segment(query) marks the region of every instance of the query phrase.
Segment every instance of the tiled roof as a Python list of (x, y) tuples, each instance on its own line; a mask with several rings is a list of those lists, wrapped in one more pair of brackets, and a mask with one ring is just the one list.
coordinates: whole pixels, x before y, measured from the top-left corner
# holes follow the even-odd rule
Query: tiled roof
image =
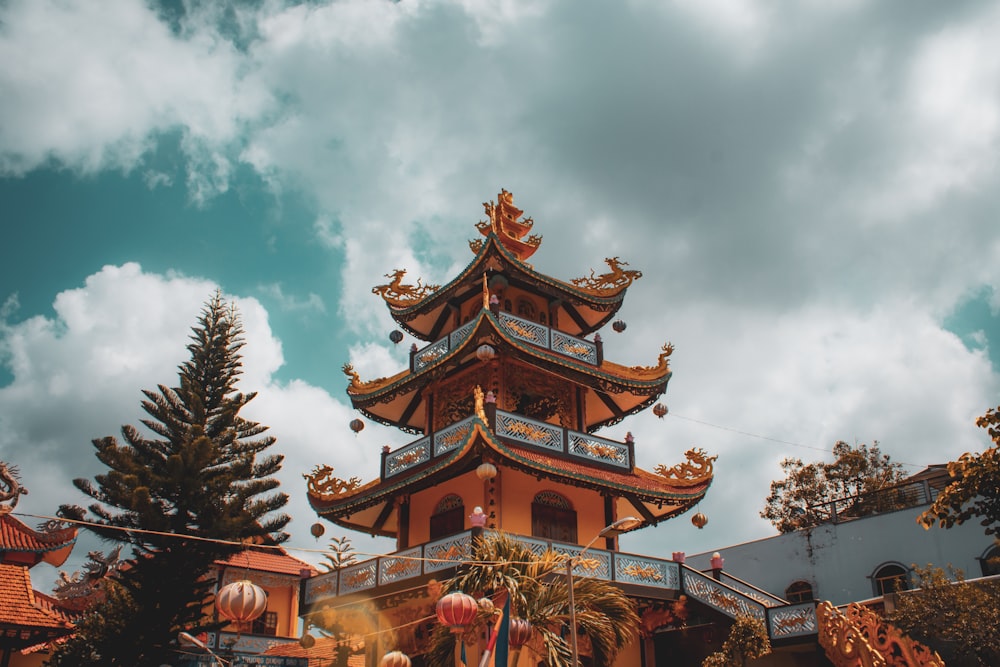
[(280, 548), (258, 549), (250, 549), (234, 554), (225, 560), (215, 561), (220, 565), (235, 568), (243, 568), (251, 570), (287, 575), (300, 576), (303, 570), (308, 570), (312, 576), (319, 572), (313, 565), (292, 556)]
[(26, 566), (7, 564), (0, 564), (0, 624), (19, 626), (29, 628), (44, 628), (69, 629), (69, 625), (62, 615), (52, 610), (49, 605), (39, 603), (31, 586), (30, 576)]
[[(325, 667), (336, 663), (336, 649), (339, 643), (337, 639), (326, 637), (315, 638), (315, 644), (307, 649), (299, 643), (288, 643), (271, 647), (265, 651), (263, 655), (268, 655), (290, 657), (307, 658), (309, 667)], [(347, 667), (365, 667), (365, 653), (349, 655)]]
[(8, 513), (0, 514), (0, 551), (12, 551), (41, 553), (58, 550), (75, 542), (78, 530), (75, 526), (67, 527), (45, 532), (36, 531)]

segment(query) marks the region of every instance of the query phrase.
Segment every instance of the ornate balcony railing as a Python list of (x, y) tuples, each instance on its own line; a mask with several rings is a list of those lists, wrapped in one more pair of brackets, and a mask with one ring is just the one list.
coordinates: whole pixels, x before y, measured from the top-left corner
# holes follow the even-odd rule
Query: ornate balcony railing
[[(817, 631), (816, 607), (814, 602), (791, 604), (720, 571), (714, 577), (676, 561), (593, 548), (584, 551), (580, 546), (518, 535), (519, 540), (539, 555), (548, 550), (574, 558), (573, 576), (595, 578), (626, 585), (662, 589), (670, 598), (682, 594), (732, 618), (746, 614), (765, 622), (771, 639), (785, 639), (814, 635)], [(331, 598), (361, 594), (368, 596), (381, 587), (452, 569), (470, 560), (473, 532), (466, 531), (436, 541), (358, 563), (339, 571), (329, 572), (305, 581), (303, 604), (310, 606)]]
[[(588, 462), (630, 471), (634, 460), (634, 445), (630, 442), (619, 442), (572, 430), (505, 411), (495, 410), (494, 432), (497, 436), (545, 451)], [(421, 465), (450, 451), (464, 442), (472, 425), (474, 417), (468, 417), (434, 433), (385, 453), (382, 462), (382, 479), (384, 480)]]
[[(590, 365), (597, 366), (600, 362), (600, 350), (597, 343), (573, 336), (541, 324), (500, 311), (496, 315), (501, 328), (514, 338), (551, 351)], [(464, 342), (472, 331), (475, 319), (458, 328), (447, 336), (411, 353), (411, 372), (419, 372)]]

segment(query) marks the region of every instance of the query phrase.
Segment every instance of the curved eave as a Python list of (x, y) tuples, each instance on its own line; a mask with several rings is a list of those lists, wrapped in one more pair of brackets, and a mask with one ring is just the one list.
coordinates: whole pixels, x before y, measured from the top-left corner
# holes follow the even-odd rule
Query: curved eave
[(353, 406), (373, 421), (417, 433), (423, 429), (422, 399), (415, 396), (439, 368), (473, 354), (481, 339), (486, 336), (497, 337), (513, 351), (516, 358), (531, 364), (537, 364), (545, 371), (588, 386), (592, 379), (604, 387), (601, 391), (588, 391), (587, 420), (586, 429), (590, 431), (616, 423), (626, 417), (646, 408), (665, 392), (672, 373), (666, 364), (654, 367), (627, 367), (609, 362), (594, 366), (543, 349), (510, 336), (491, 312), (483, 310), (474, 328), (461, 344), (416, 373), (406, 370), (390, 378), (348, 386), (348, 392)]
[[(549, 286), (552, 297), (574, 304), (577, 308), (593, 311), (589, 318), (579, 314), (587, 323), (579, 330), (579, 335), (586, 335), (601, 328), (613, 317), (622, 304), (628, 285), (608, 290), (601, 294), (539, 273), (505, 247), (494, 232), (487, 235), (482, 247), (473, 260), (458, 276), (432, 294), (408, 306), (399, 307), (387, 302), (392, 318), (404, 329), (419, 339), (428, 341), (436, 337), (441, 314), (455, 297), (464, 297), (472, 288), (469, 281), (478, 281), (487, 270), (498, 270), (511, 269), (511, 278), (517, 279), (517, 274), (522, 274), (522, 282)], [(579, 325), (578, 318), (572, 318)]]
[(318, 515), (346, 528), (381, 536), (395, 537), (397, 529), (396, 510), (392, 505), (398, 493), (411, 493), (439, 482), (441, 474), (453, 467), (470, 453), (478, 438), (488, 439), (489, 429), (481, 420), (475, 419), (463, 443), (443, 456), (399, 474), (387, 481), (376, 479), (350, 492), (326, 499), (307, 491), (308, 502)]
[(317, 514), (343, 527), (376, 535), (395, 537), (398, 525), (394, 501), (399, 493), (410, 493), (442, 483), (471, 468), (478, 459), (476, 445), (480, 442), (498, 457), (497, 463), (558, 482), (591, 489), (616, 496), (639, 511), (647, 524), (656, 524), (686, 511), (702, 500), (713, 478), (685, 486), (675, 485), (661, 476), (637, 468), (630, 471), (621, 471), (590, 465), (511, 443), (496, 437), (482, 421), (477, 419), (461, 445), (442, 457), (398, 474), (390, 481), (374, 480), (355, 490), (332, 499), (323, 499), (307, 493), (310, 504)]

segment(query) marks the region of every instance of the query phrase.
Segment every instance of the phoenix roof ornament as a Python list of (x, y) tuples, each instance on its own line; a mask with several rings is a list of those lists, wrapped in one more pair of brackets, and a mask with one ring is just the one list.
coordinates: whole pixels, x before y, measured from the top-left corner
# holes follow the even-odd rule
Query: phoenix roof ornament
[(397, 269), (384, 276), (392, 280), (387, 284), (373, 287), (372, 292), (379, 295), (392, 306), (405, 307), (419, 301), (438, 290), (441, 286), (429, 284), (424, 285), (419, 277), (416, 284), (403, 284), (402, 280), (406, 273), (406, 269)]
[(621, 268), (630, 265), (616, 257), (604, 259), (611, 269), (611, 272), (596, 275), (592, 268), (589, 277), (575, 278), (571, 282), (575, 285), (593, 293), (601, 293), (616, 292), (630, 285), (635, 280), (642, 277), (642, 272), (635, 270), (626, 270)]

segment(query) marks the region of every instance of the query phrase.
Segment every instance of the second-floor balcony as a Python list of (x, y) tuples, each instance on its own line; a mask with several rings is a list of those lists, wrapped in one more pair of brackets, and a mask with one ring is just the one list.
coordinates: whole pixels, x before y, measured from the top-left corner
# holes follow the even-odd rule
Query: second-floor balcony
[[(496, 311), (496, 318), (504, 332), (512, 337), (549, 351), (555, 352), (573, 360), (595, 366), (600, 365), (602, 352), (600, 343), (569, 335), (556, 329), (501, 311)], [(411, 353), (411, 372), (419, 372), (460, 345), (470, 335), (477, 320), (474, 319), (444, 337)]]
[[(631, 470), (634, 464), (634, 444), (628, 441), (619, 442), (555, 425), (497, 409), (491, 426), (495, 435), (558, 457), (606, 466), (612, 469)], [(381, 476), (383, 481), (446, 454), (462, 444), (468, 435), (474, 417), (469, 417), (415, 441), (383, 454)]]

